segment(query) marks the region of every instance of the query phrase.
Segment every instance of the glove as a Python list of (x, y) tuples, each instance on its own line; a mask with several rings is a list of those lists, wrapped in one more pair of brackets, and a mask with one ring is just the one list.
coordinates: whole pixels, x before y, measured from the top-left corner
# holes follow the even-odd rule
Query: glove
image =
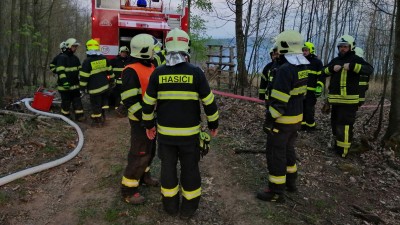
[(69, 82), (65, 82), (61, 85), (64, 89), (69, 90), (70, 88), (70, 83)]
[(273, 127), (275, 119), (272, 116), (268, 110), (266, 112), (266, 116), (265, 120), (263, 124), (263, 131), (268, 134), (273, 134)]
[(316, 97), (320, 97), (322, 93), (322, 87), (319, 85), (317, 85), (315, 91), (315, 95)]
[(211, 138), (209, 134), (205, 132), (201, 131), (199, 135), (200, 135), (200, 153), (201, 157), (203, 157), (208, 154), (208, 153), (210, 149), (209, 145)]
[(325, 101), (324, 104), (321, 109), (321, 113), (324, 114), (330, 114), (331, 110), (331, 109), (330, 105), (328, 101)]

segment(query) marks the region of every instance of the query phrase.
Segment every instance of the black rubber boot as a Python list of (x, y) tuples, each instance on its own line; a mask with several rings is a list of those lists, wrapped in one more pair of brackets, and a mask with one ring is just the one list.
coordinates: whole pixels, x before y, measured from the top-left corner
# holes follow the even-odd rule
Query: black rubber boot
[(164, 211), (168, 213), (169, 215), (173, 216), (177, 216), (179, 211), (179, 207), (180, 199), (179, 192), (178, 194), (172, 197), (168, 197), (162, 196), (162, 200)]
[(281, 203), (285, 202), (284, 196), (283, 194), (279, 194), (271, 191), (272, 190), (267, 189), (259, 192), (258, 192), (256, 197), (261, 200), (265, 201)]

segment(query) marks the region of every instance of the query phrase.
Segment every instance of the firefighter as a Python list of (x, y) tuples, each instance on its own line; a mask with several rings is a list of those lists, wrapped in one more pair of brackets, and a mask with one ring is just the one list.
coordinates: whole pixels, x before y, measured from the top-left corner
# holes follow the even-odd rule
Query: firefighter
[(266, 116), (263, 128), (267, 135), (267, 140), (266, 155), (269, 174), (268, 179), (268, 187), (257, 193), (257, 198), (264, 201), (277, 202), (284, 202), (284, 195), (285, 189), (292, 192), (297, 191), (296, 183), (297, 175), (296, 155), (294, 145), (297, 136), (297, 132), (301, 127), (304, 95), (306, 94), (308, 72), (307, 67), (308, 61), (302, 54), (302, 48), (304, 44), (304, 40), (302, 36), (298, 31), (288, 30), (279, 34), (276, 39), (279, 55), (279, 66), (276, 72), (271, 93), (269, 97), (269, 106), (266, 112)]
[(316, 123), (314, 118), (315, 114), (315, 105), (317, 101), (317, 97), (321, 97), (322, 90), (324, 90), (324, 85), (325, 81), (324, 76), (321, 75), (321, 71), (323, 67), (322, 61), (315, 55), (315, 48), (313, 43), (309, 42), (305, 42), (304, 46), (302, 50), (303, 54), (310, 63), (308, 66), (309, 73), (307, 85), (307, 91), (306, 96), (303, 103), (303, 113), (302, 130), (315, 130), (316, 126)]
[(57, 88), (61, 96), (61, 114), (67, 117), (70, 117), (70, 111), (71, 103), (75, 114), (75, 120), (79, 121), (83, 121), (85, 120), (83, 108), (80, 95), (79, 86), (79, 70), (81, 66), (80, 61), (78, 57), (74, 55), (77, 49), (80, 44), (74, 38), (70, 38), (65, 41), (65, 51), (61, 55), (57, 57), (56, 68), (56, 72), (58, 76), (58, 80), (57, 82), (58, 88)]
[(152, 64), (153, 50), (157, 40), (152, 36), (148, 34), (138, 34), (132, 38), (130, 43), (132, 60), (130, 65), (129, 63), (122, 72), (122, 84), (121, 88), (122, 92), (121, 96), (124, 106), (128, 108), (128, 116), (131, 129), (131, 144), (128, 156), (128, 163), (124, 172), (122, 179), (121, 193), (123, 198), (127, 203), (134, 204), (144, 203), (145, 199), (138, 191), (138, 187), (141, 181), (148, 186), (159, 186), (158, 180), (152, 178), (150, 174), (150, 165), (155, 155), (156, 147), (156, 142), (147, 138), (145, 129), (142, 124), (142, 113), (143, 97), (149, 81), (149, 77), (156, 67)]
[(65, 41), (64, 41), (60, 43), (59, 47), (61, 51), (58, 55), (54, 57), (49, 66), (50, 70), (55, 74), (56, 74), (56, 64), (59, 57), (61, 57), (61, 56), (66, 50), (66, 46)]
[(343, 157), (346, 157), (351, 146), (353, 135), (353, 127), (355, 120), (359, 102), (359, 89), (360, 75), (362, 74), (367, 76), (371, 75), (373, 71), (373, 67), (363, 60), (364, 59), (356, 55), (354, 51), (355, 47), (355, 42), (353, 37), (349, 35), (343, 35), (338, 40), (337, 46), (339, 53), (337, 57), (332, 60), (329, 64), (324, 67), (323, 71), (326, 75), (331, 77), (330, 81), (328, 99), (329, 104), (332, 106), (331, 113), (331, 123), (333, 136), (336, 141), (335, 151)]
[(166, 54), (164, 49), (162, 49), (162, 44), (159, 42), (158, 42), (154, 50), (155, 52), (154, 56), (153, 63), (155, 66), (156, 67), (161, 66), (159, 65), (164, 65), (166, 62), (165, 54)]
[(271, 62), (266, 65), (263, 70), (262, 73), (259, 91), (259, 99), (261, 100), (265, 100), (267, 105), (268, 97), (269, 95), (268, 90), (270, 91), (271, 90), (273, 78), (278, 64), (276, 63), (279, 56), (276, 45), (274, 45), (270, 50), (270, 52)]
[[(175, 28), (168, 33), (165, 40), (166, 48), (166, 64), (156, 68), (151, 77), (144, 97), (143, 116), (149, 139), (154, 139), (157, 133), (159, 147), (158, 152), (161, 162), (161, 189), (163, 208), (169, 215), (177, 215), (180, 207), (180, 216), (183, 220), (193, 216), (198, 207), (201, 195), (201, 180), (198, 163), (200, 158), (200, 121), (201, 111), (199, 100), (202, 102), (212, 136), (217, 135), (218, 121), (219, 115), (214, 97), (204, 74), (201, 69), (187, 62), (189, 47), (189, 35), (182, 30)], [(177, 164), (180, 160), (180, 180), (177, 176)], [(154, 119), (154, 109), (157, 104), (157, 125)], [(181, 205), (179, 191), (180, 185), (182, 198)]]
[(96, 40), (92, 39), (86, 42), (86, 50), (87, 57), (84, 61), (81, 68), (80, 73), (80, 85), (82, 93), (89, 93), (92, 113), (91, 112), (92, 126), (103, 127), (105, 120), (105, 110), (109, 108), (108, 103), (109, 92), (110, 88), (114, 85), (114, 75), (111, 67), (106, 57), (101, 54), (99, 44)]
[(119, 50), (119, 55), (114, 58), (110, 60), (110, 65), (112, 66), (115, 77), (116, 84), (115, 86), (112, 90), (110, 94), (109, 103), (110, 107), (114, 107), (116, 109), (120, 106), (121, 98), (121, 92), (122, 80), (121, 75), (122, 71), (127, 64), (131, 63), (131, 59), (132, 60), (129, 54), (129, 48), (125, 46), (121, 46)]
[[(361, 106), (364, 104), (365, 100), (365, 94), (369, 87), (369, 83), (370, 75), (360, 74), (359, 89), (360, 87), (359, 100), (359, 106)], [(360, 57), (363, 58), (364, 58), (364, 51), (359, 47), (355, 47), (355, 54)]]

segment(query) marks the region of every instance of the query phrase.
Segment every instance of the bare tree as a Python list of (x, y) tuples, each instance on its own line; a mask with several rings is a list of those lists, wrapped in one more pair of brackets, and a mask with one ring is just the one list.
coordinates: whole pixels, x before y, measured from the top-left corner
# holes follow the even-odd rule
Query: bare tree
[[(7, 61), (7, 68), (6, 89), (6, 94), (12, 95), (13, 87), (14, 71), (14, 67), (16, 48), (17, 43), (16, 40), (16, 32), (17, 28), (16, 24), (17, 24), (15, 19), (11, 19), (10, 42), (10, 48)], [(11, 18), (16, 18), (17, 1), (15, 0), (16, 1), (11, 1)]]

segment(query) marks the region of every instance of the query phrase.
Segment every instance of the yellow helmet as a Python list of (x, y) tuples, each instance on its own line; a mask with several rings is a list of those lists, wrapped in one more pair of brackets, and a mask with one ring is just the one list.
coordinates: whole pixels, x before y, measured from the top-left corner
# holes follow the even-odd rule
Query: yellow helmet
[(128, 52), (130, 52), (128, 47), (126, 46), (122, 46), (121, 48), (120, 46), (119, 53), (124, 52), (130, 53)]
[(302, 48), (304, 44), (304, 39), (302, 35), (298, 32), (293, 30), (288, 30), (281, 32), (276, 38), (276, 42), (279, 54), (285, 54), (296, 53), (301, 54), (302, 52)]
[(138, 34), (132, 38), (130, 43), (131, 51), (131, 56), (136, 58), (145, 59), (151, 59), (153, 56), (154, 52), (154, 48), (157, 44), (157, 40), (151, 35), (147, 34)]
[(65, 43), (66, 48), (71, 48), (73, 46), (78, 46), (80, 45), (75, 38), (70, 38), (66, 40)]
[(363, 49), (362, 49), (359, 47), (355, 47), (355, 49), (354, 50), (356, 55), (362, 58), (364, 58), (364, 53)]
[(87, 40), (86, 47), (88, 51), (98, 51), (100, 50), (100, 46), (98, 42), (96, 40), (92, 39), (91, 38), (88, 42)]
[(354, 51), (355, 47), (355, 40), (352, 36), (348, 35), (345, 35), (341, 36), (338, 40), (337, 47), (344, 45), (348, 45), (350, 46), (350, 50), (353, 51)]
[(309, 49), (310, 53), (311, 54), (315, 54), (315, 48), (313, 43), (309, 42), (305, 42), (303, 48), (305, 48)]
[(189, 51), (189, 43), (190, 39), (187, 33), (181, 29), (175, 28), (168, 33), (165, 40), (165, 47), (167, 52), (183, 52), (188, 53)]

